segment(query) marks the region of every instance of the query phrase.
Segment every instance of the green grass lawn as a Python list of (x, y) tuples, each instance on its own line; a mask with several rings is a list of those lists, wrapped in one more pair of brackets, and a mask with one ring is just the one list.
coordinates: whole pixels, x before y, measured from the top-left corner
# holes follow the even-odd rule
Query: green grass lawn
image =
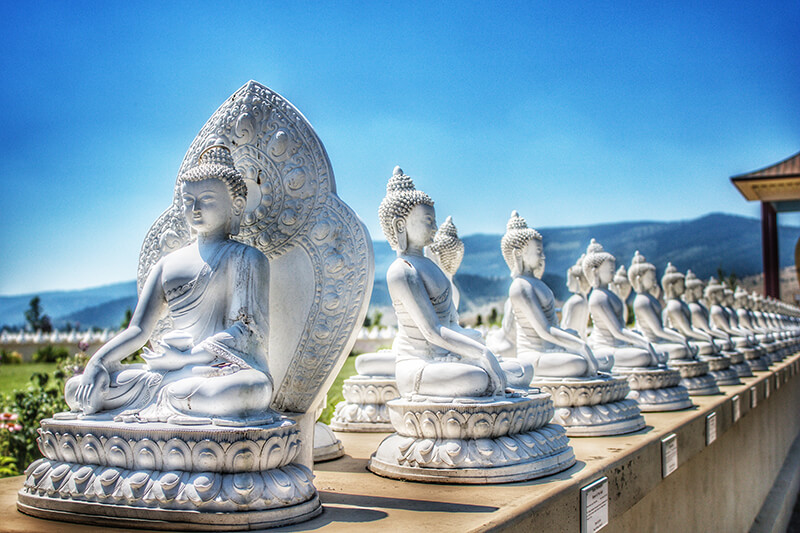
[(344, 380), (351, 376), (356, 374), (355, 365), (356, 356), (349, 356), (328, 392), (327, 399), (327, 404), (319, 420), (325, 423), (330, 423), (333, 413), (336, 404), (344, 400), (342, 393), (342, 387)]
[(27, 385), (32, 375), (37, 372), (45, 372), (52, 375), (58, 365), (55, 363), (24, 363), (16, 365), (0, 365), (0, 396), (4, 396), (18, 389), (24, 389)]

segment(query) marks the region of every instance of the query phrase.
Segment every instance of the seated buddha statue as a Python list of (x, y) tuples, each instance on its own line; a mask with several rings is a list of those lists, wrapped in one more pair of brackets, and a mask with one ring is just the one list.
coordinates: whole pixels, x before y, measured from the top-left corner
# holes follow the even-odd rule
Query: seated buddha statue
[(507, 224), (507, 230), (501, 241), (502, 254), (511, 272), (512, 281), (509, 291), (509, 301), (516, 325), (516, 358), (533, 364), (535, 377), (580, 377), (597, 375), (598, 363), (586, 342), (573, 332), (564, 330), (557, 326), (554, 296), (552, 290), (540, 279), (544, 271), (545, 259), (541, 235), (535, 230), (528, 227), (525, 220), (514, 210)]
[(730, 334), (714, 326), (710, 319), (710, 313), (708, 307), (703, 303), (702, 299), (704, 295), (705, 285), (691, 270), (687, 270), (685, 281), (685, 290), (683, 298), (690, 310), (692, 327), (705, 332), (712, 336), (723, 352), (729, 352), (734, 350), (734, 346)]
[(591, 286), (588, 281), (583, 271), (582, 263), (585, 255), (584, 253), (577, 261), (575, 265), (571, 266), (567, 271), (566, 280), (566, 285), (568, 289), (572, 294), (563, 305), (562, 310), (562, 317), (560, 325), (562, 329), (575, 331), (581, 338), (586, 339), (587, 329), (589, 317), (589, 307), (587, 296), (591, 290)]
[(449, 279), (433, 261), (424, 255), (424, 248), (431, 244), (437, 229), (433, 202), (427, 194), (416, 189), (410, 177), (397, 166), (387, 185), (387, 193), (379, 208), (379, 217), (382, 229), (390, 245), (397, 252), (397, 257), (387, 270), (387, 283), (398, 322), (398, 331), (391, 349), (396, 356), (396, 379), (398, 389), (402, 397), (425, 396), (454, 398), (463, 397), (505, 396), (507, 383), (527, 388), (524, 374), (507, 376), (496, 357), (472, 332), (460, 327), (454, 317), (458, 317), (453, 307), (452, 286)]
[(612, 281), (609, 285), (609, 289), (618, 296), (623, 304), (623, 319), (625, 324), (628, 324), (629, 316), (629, 311), (627, 303), (629, 297), (632, 291), (632, 288), (625, 265), (620, 265)]
[(457, 310), (460, 302), (460, 294), (454, 282), (454, 277), (463, 259), (464, 253), (464, 244), (458, 236), (457, 229), (452, 220), (452, 216), (448, 216), (443, 224), (442, 223), (434, 236), (433, 243), (427, 247), (429, 256), (436, 263), (449, 279), (451, 283), (452, 296), (454, 309)]
[(624, 327), (622, 310), (623, 304), (619, 297), (609, 290), (609, 285), (615, 274), (615, 257), (607, 252), (593, 238), (583, 259), (583, 270), (592, 287), (589, 297), (589, 305), (593, 326), (592, 332), (588, 337), (588, 342), (599, 361), (613, 361), (614, 367), (654, 367), (667, 360), (664, 356), (656, 352), (650, 342), (642, 335)]
[(690, 347), (685, 337), (673, 329), (664, 327), (662, 321), (662, 308), (660, 303), (651, 293), (652, 287), (657, 284), (656, 273), (656, 268), (653, 264), (646, 262), (645, 258), (636, 250), (628, 274), (631, 285), (636, 293), (633, 303), (636, 327), (651, 343), (656, 350), (665, 354), (669, 360), (682, 360), (692, 358), (697, 350)]
[[(234, 240), (246, 203), (246, 186), (226, 146), (212, 146), (201, 155), (197, 164), (179, 176), (183, 215), (195, 239), (190, 244), (165, 256), (153, 266), (143, 287), (129, 326), (100, 348), (90, 359), (83, 374), (70, 379), (66, 385), (66, 400), (72, 411), (86, 415), (107, 413), (122, 421), (155, 421), (200, 424), (230, 420), (263, 420), (269, 409), (273, 388), (268, 366), (268, 313), (266, 296), (269, 283), (269, 266), (266, 257), (257, 249)], [(172, 327), (153, 348), (144, 350), (145, 364), (122, 364), (121, 361), (143, 347), (165, 314), (172, 321)]]
[(687, 303), (680, 298), (685, 293), (685, 276), (670, 263), (668, 263), (662, 278), (662, 286), (666, 303), (664, 311), (664, 322), (668, 324), (689, 340), (691, 345), (695, 347), (699, 356), (719, 355), (719, 350), (711, 335), (703, 331), (693, 328), (691, 322), (691, 312)]

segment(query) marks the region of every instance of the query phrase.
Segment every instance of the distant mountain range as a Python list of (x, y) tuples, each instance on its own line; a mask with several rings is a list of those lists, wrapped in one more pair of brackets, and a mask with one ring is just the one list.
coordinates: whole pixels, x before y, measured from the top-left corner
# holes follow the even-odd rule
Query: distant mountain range
[[(543, 236), (546, 259), (545, 280), (560, 300), (566, 299), (565, 272), (585, 250), (592, 237), (618, 258), (618, 264), (628, 264), (637, 249), (662, 272), (669, 260), (681, 271), (691, 268), (701, 279), (717, 274), (719, 269), (742, 277), (762, 272), (760, 220), (751, 218), (715, 213), (688, 221), (668, 222), (641, 221), (574, 227), (537, 228)], [(131, 281), (91, 289), (39, 293), (42, 307), (59, 328), (68, 322), (86, 327), (117, 328), (127, 309), (136, 306), (136, 282)], [(455, 281), (462, 295), (461, 310), (468, 310), (503, 298), (510, 282), (508, 271), (500, 252), (501, 234), (477, 234), (462, 237), (465, 247), (465, 256)], [(375, 241), (374, 245), (376, 279), (370, 304), (376, 307), (387, 307), (391, 304), (385, 282), (385, 273), (396, 256), (385, 241)], [(0, 296), (0, 325), (20, 325), (24, 323), (24, 312), (34, 294), (14, 296)], [(788, 266), (794, 263), (794, 245), (800, 233), (799, 227), (781, 226), (779, 233), (780, 266)]]

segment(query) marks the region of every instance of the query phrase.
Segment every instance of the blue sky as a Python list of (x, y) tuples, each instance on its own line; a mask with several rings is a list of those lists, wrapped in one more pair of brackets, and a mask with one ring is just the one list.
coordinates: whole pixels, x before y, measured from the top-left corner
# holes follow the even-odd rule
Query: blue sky
[[(745, 203), (727, 177), (771, 164), (800, 150), (800, 61), (798, 42), (799, 2), (456, 2), (292, 2), (97, 2), (4, 2), (0, 31), (0, 179), (4, 188), (0, 198), (0, 295), (84, 287), (134, 279), (139, 248), (150, 225), (169, 204), (178, 167), (189, 144), (213, 111), (249, 78), (262, 82), (294, 103), (315, 127), (332, 160), (340, 196), (363, 217), (374, 237), (381, 238), (376, 211), (394, 164), (400, 164), (435, 201), (440, 219), (450, 213), (462, 234), (502, 232), (510, 210), (517, 209), (535, 228), (642, 219), (669, 220), (693, 218), (715, 210), (758, 217), (758, 205)], [(797, 215), (781, 215), (781, 223), (797, 223)]]

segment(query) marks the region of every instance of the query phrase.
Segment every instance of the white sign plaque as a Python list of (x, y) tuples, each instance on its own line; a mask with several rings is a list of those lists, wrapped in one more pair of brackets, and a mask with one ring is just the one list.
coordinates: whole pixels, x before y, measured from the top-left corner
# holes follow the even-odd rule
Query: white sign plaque
[(716, 440), (717, 436), (717, 416), (716, 412), (712, 412), (707, 415), (706, 420), (706, 445), (708, 446)]
[[(768, 398), (770, 395), (770, 384), (771, 380), (769, 377), (765, 382), (765, 398)], [(776, 383), (778, 379), (778, 375), (776, 375)]]
[(776, 374), (775, 385), (775, 390), (779, 390), (781, 383), (781, 376), (783, 376), (783, 380), (786, 381), (786, 374), (787, 373), (783, 372), (779, 374)]
[(608, 524), (608, 477), (603, 477), (580, 489), (581, 491), (581, 533), (595, 533)]
[(665, 478), (677, 469), (678, 465), (678, 446), (677, 435), (674, 433), (662, 438), (662, 477)]
[(732, 396), (732, 403), (733, 423), (737, 422), (741, 416), (741, 412), (740, 399), (739, 395)]
[(753, 385), (750, 389), (751, 409), (753, 409), (757, 406), (758, 400), (757, 387)]

